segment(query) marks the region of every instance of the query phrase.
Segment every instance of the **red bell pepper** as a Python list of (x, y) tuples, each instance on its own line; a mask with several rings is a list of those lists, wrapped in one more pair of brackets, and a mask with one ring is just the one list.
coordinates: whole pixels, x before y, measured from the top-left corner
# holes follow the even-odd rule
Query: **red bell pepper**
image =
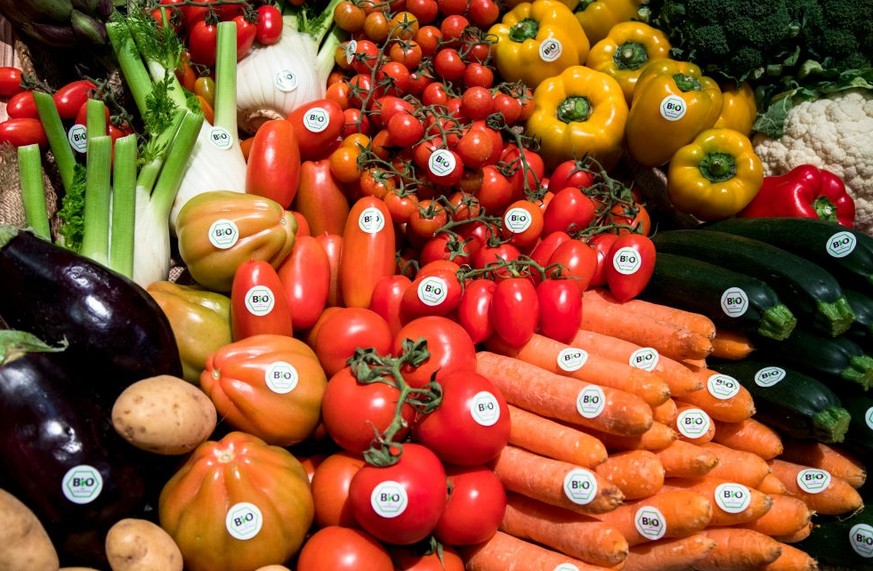
[(782, 175), (765, 177), (761, 189), (749, 205), (739, 213), (738, 217), (758, 218), (763, 217), (805, 217), (833, 221), (850, 228), (854, 226), (855, 210), (854, 200), (847, 192), (842, 180), (832, 172), (805, 163)]

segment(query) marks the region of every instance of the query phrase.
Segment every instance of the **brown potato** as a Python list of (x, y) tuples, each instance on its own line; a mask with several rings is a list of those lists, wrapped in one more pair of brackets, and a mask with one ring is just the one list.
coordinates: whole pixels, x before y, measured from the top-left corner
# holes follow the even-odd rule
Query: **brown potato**
[(10, 493), (0, 488), (0, 571), (59, 571), (59, 557), (45, 529), (34, 513), (23, 503)]
[(274, 564), (273, 565), (269, 565), (261, 567), (254, 571), (291, 571), (288, 567), (282, 565)]
[(115, 402), (112, 411), (112, 422), (117, 432), (134, 446), (157, 454), (178, 455), (188, 453), (209, 437), (216, 427), (217, 413), (212, 401), (201, 389), (180, 378), (168, 375), (160, 375), (138, 381), (125, 389)]
[(110, 528), (106, 536), (105, 545), (107, 559), (112, 571), (183, 571), (183, 560), (181, 552), (171, 536), (159, 526), (147, 520), (132, 518), (127, 518), (119, 521)]

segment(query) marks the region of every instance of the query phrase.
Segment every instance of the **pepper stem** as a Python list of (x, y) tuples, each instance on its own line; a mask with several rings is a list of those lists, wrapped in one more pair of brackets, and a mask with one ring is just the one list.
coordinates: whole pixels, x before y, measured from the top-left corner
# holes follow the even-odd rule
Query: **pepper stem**
[(682, 92), (697, 91), (701, 90), (701, 86), (699, 82), (695, 77), (686, 74), (678, 73), (673, 75), (673, 79), (677, 86)]
[(529, 39), (535, 38), (539, 30), (539, 24), (536, 20), (529, 18), (525, 18), (511, 27), (508, 36), (511, 41), (521, 43)]
[(577, 122), (582, 122), (587, 120), (591, 113), (591, 106), (589, 100), (583, 96), (571, 96), (564, 99), (557, 108), (557, 118), (564, 123)]
[(824, 196), (819, 196), (814, 199), (813, 204), (814, 209), (819, 219), (832, 222), (837, 222), (837, 208), (831, 200)]
[(698, 167), (703, 177), (712, 182), (723, 182), (733, 178), (736, 174), (736, 163), (734, 157), (728, 153), (717, 152), (713, 153), (708, 153), (701, 161)]
[(626, 70), (624, 69), (634, 70), (638, 69), (648, 62), (648, 54), (644, 46), (637, 42), (626, 42), (617, 47), (613, 60), (618, 69)]

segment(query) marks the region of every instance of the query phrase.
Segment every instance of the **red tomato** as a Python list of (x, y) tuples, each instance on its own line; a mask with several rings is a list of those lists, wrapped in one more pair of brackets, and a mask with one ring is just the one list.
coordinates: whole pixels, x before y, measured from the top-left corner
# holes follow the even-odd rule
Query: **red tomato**
[(247, 163), (246, 176), (246, 192), (272, 199), (287, 209), (296, 196), (300, 182), (300, 172), (301, 158), (295, 130), (290, 122), (283, 119), (275, 119), (264, 122), (255, 133)]
[[(463, 290), (457, 275), (457, 270), (447, 269), (440, 269), (427, 271), (428, 265), (443, 263), (442, 259), (425, 265), (405, 291), (401, 303), (401, 313), (407, 320), (428, 315), (446, 315), (454, 310), (459, 304)], [(457, 269), (457, 264), (451, 262)]]
[(445, 471), (438, 457), (425, 446), (413, 443), (405, 443), (397, 463), (387, 467), (365, 466), (353, 478), (350, 487), (350, 498), (353, 514), (361, 527), (379, 539), (388, 543), (400, 545), (409, 545), (422, 540), (432, 533), (445, 508), (448, 491)]
[(361, 39), (356, 41), (350, 49), (351, 57), (350, 67), (357, 73), (369, 76), (373, 70), (380, 58), (380, 49), (377, 44), (367, 39)]
[(322, 98), (305, 104), (297, 108), (289, 114), (288, 120), (294, 128), (302, 160), (316, 160), (328, 157), (331, 151), (340, 144), (342, 131), (345, 124), (343, 110), (337, 102), (331, 99)]
[(470, 0), (469, 5), (468, 12), (471, 23), (482, 29), (487, 29), (498, 20), (500, 13), (500, 8), (497, 2), (493, 0)]
[[(494, 82), (494, 73), (490, 67), (474, 61), (467, 64), (463, 78), (463, 83), (465, 87), (471, 88), (476, 86), (488, 88), (491, 88)], [(493, 97), (491, 104), (494, 111), (498, 111), (494, 106)]]
[(549, 264), (549, 260), (557, 247), (564, 242), (573, 239), (570, 235), (562, 231), (544, 233), (541, 241), (535, 246), (530, 255), (531, 259), (539, 265), (546, 268)]
[(464, 166), (471, 169), (477, 169), (486, 165), (492, 156), (494, 151), (494, 146), (492, 137), (483, 129), (470, 128), (461, 136), (455, 149)]
[(397, 571), (464, 571), (464, 563), (458, 552), (448, 545), (443, 545), (441, 554), (435, 551), (424, 553), (415, 546), (392, 546), (389, 550)]
[(493, 324), (490, 317), (490, 307), (494, 291), (497, 285), (494, 281), (486, 278), (477, 278), (466, 284), (462, 298), (457, 310), (457, 320), (470, 336), (475, 345), (491, 337), (494, 331)]
[(256, 40), (260, 45), (272, 45), (278, 43), (281, 38), (283, 23), (281, 12), (275, 5), (268, 4), (257, 7), (257, 15), (258, 13)]
[(417, 69), (422, 60), (422, 49), (415, 40), (403, 40), (391, 44), (389, 51), (389, 56), (392, 60), (400, 63), (406, 67), (410, 72)]
[[(508, 242), (504, 242), (495, 246), (486, 245), (479, 249), (472, 257), (472, 264), (474, 268), (483, 269), (489, 266), (493, 266), (502, 261), (511, 261), (516, 260), (521, 257), (521, 252), (516, 246)], [(505, 276), (507, 273), (505, 269), (496, 268), (494, 272), (496, 276)]]
[(283, 292), (288, 300), (289, 311), (294, 329), (305, 330), (313, 326), (326, 306), (330, 283), (330, 264), (327, 254), (317, 239), (311, 236), (302, 236), (298, 234), (291, 252), (280, 265), (277, 270)]
[(13, 66), (0, 66), (0, 96), (9, 97), (25, 89), (21, 84), (22, 82), (22, 70)]
[(9, 118), (21, 118), (26, 117), (39, 119), (39, 115), (34, 98), (32, 90), (24, 90), (16, 93), (10, 97), (6, 104), (6, 112)]
[(309, 223), (312, 235), (318, 236), (324, 233), (342, 235), (346, 224), (350, 208), (348, 197), (339, 184), (331, 169), (331, 162), (329, 158), (317, 161), (303, 161), (300, 165), (300, 175), (298, 189), (294, 199), (293, 205), (296, 210), (302, 213)]
[(188, 27), (188, 39), (187, 43), (191, 61), (204, 66), (211, 67), (215, 65), (216, 61), (217, 39), (217, 25), (208, 22), (204, 19), (199, 19)]
[(394, 95), (383, 95), (373, 102), (373, 111), (372, 116), (374, 125), (378, 127), (386, 127), (395, 115), (406, 113), (411, 114), (415, 112), (415, 107), (408, 101)]
[(494, 326), (495, 334), (512, 346), (520, 346), (526, 343), (533, 335), (539, 322), (539, 304), (536, 290), (531, 280), (526, 277), (510, 277), (499, 281), (495, 289), (491, 305), (490, 317)]
[(327, 303), (327, 307), (334, 307), (342, 305), (342, 296), (339, 286), (339, 265), (341, 254), (343, 238), (340, 234), (325, 232), (315, 235), (328, 257), (330, 269), (330, 276)]
[(514, 125), (519, 119), (521, 112), (521, 104), (517, 99), (506, 93), (499, 91), (494, 94), (493, 104), (495, 111), (502, 114), (507, 125)]
[(568, 343), (574, 338), (580, 327), (582, 318), (582, 296), (576, 284), (567, 279), (546, 279), (537, 286), (537, 291), (540, 310), (539, 325), (540, 332), (546, 336), (564, 343)]
[(505, 512), (507, 500), (504, 486), (495, 473), (484, 466), (468, 467), (453, 467), (447, 469), (451, 492), (443, 516), (437, 526), (434, 534), (439, 541), (451, 545), (461, 546), (481, 543), (491, 538), (496, 532)]
[(352, 514), (348, 499), (349, 484), (354, 476), (365, 464), (363, 457), (343, 450), (332, 454), (323, 459), (315, 469), (311, 479), (311, 489), (314, 501), (314, 523), (320, 527), (339, 525), (346, 527), (356, 527), (356, 523)]
[(388, 133), (393, 143), (401, 147), (410, 147), (421, 141), (424, 134), (424, 126), (420, 120), (412, 114), (408, 112), (400, 112), (391, 117), (387, 124)]
[(433, 55), (433, 67), (436, 75), (444, 81), (454, 83), (462, 81), (466, 67), (464, 60), (456, 49), (448, 47), (442, 47)]
[(332, 376), (346, 366), (346, 362), (359, 347), (372, 347), (379, 353), (384, 355), (390, 353), (393, 339), (388, 323), (378, 313), (362, 307), (345, 307), (333, 312), (318, 324), (318, 331), (313, 341), (313, 348), (328, 376)]
[(439, 12), (439, 8), (436, 0), (407, 0), (406, 5), (406, 10), (413, 14), (421, 25), (426, 25), (436, 20)]
[(349, 213), (343, 234), (343, 241), (339, 269), (339, 285), (342, 298), (348, 307), (369, 307), (373, 289), (378, 279), (385, 275), (395, 274), (395, 234), (392, 219), (383, 200), (373, 197), (363, 197), (356, 202)]
[(379, 83), (384, 86), (384, 93), (395, 96), (404, 96), (408, 91), (410, 80), (410, 70), (402, 63), (394, 61), (387, 61), (380, 66), (377, 72), (376, 78)]
[(372, 536), (361, 530), (337, 526), (329, 526), (319, 530), (306, 540), (300, 552), (295, 569), (299, 571), (359, 571), (363, 569), (370, 571), (394, 571), (393, 564), (387, 550)]
[(650, 279), (654, 270), (656, 255), (656, 250), (652, 241), (649, 237), (639, 234), (626, 234), (618, 238), (613, 244), (607, 259), (607, 264), (604, 270), (608, 288), (619, 301), (626, 301), (635, 297), (644, 290)]
[(505, 208), (513, 199), (513, 188), (508, 178), (503, 174), (498, 166), (489, 164), (482, 167), (482, 179), (479, 187), (474, 193), (480, 202), (483, 209), (490, 213), (501, 213)]
[(463, 116), (471, 120), (483, 120), (489, 116), (494, 110), (493, 103), (493, 98), (490, 91), (487, 87), (477, 86), (466, 88), (461, 98), (461, 111)]
[(575, 160), (571, 159), (560, 163), (554, 168), (549, 177), (549, 188), (556, 192), (568, 187), (573, 187), (579, 189), (585, 189), (591, 187), (594, 183), (594, 176), (590, 170), (583, 164)]
[(442, 399), (438, 408), (425, 416), (413, 426), (413, 438), (434, 452), (444, 463), (465, 466), (475, 466), (484, 464), (496, 457), (509, 441), (510, 427), (509, 411), (503, 395), (489, 379), (470, 369), (443, 376), (439, 381), (442, 387)]
[(64, 85), (53, 94), (52, 97), (62, 119), (67, 120), (73, 120), (81, 107), (89, 98), (93, 96), (97, 89), (96, 85), (89, 80), (75, 80)]
[(369, 308), (384, 318), (388, 324), (393, 338), (398, 334), (403, 324), (401, 312), (401, 301), (404, 294), (412, 282), (409, 277), (401, 274), (380, 277), (375, 285)]
[(438, 381), (447, 375), (457, 371), (473, 371), (476, 367), (476, 348), (470, 337), (461, 325), (448, 317), (436, 316), (426, 316), (411, 320), (402, 327), (393, 339), (393, 354), (401, 354), (403, 341), (409, 339), (414, 341), (422, 338), (426, 340), (430, 356), (415, 368), (408, 366), (402, 370), (405, 381), (412, 387), (420, 388), (430, 382), (433, 374)]
[(597, 256), (597, 268), (588, 287), (594, 287), (606, 285), (606, 281), (605, 268), (607, 264), (608, 256), (614, 242), (618, 239), (618, 235), (610, 232), (596, 234), (588, 239), (587, 242), (596, 252)]
[(506, 209), (503, 216), (503, 234), (510, 239), (510, 243), (522, 250), (529, 250), (539, 239), (543, 230), (544, 222), (542, 209), (536, 204), (525, 198), (511, 203)]
[(586, 243), (576, 239), (561, 242), (549, 258), (549, 264), (561, 264), (563, 267), (560, 273), (560, 277), (572, 279), (581, 293), (587, 290), (597, 269), (597, 255), (594, 249)]
[(237, 340), (259, 334), (293, 335), (291, 313), (285, 292), (276, 270), (268, 262), (261, 260), (249, 260), (239, 265), (233, 277), (231, 293), (232, 307), (231, 311), (233, 338)]
[(632, 205), (622, 204), (616, 204), (611, 211), (613, 223), (617, 225), (624, 225), (627, 227), (618, 229), (618, 234), (622, 235), (633, 232), (648, 236), (651, 231), (651, 219), (648, 211), (643, 204), (635, 201)]
[(237, 60), (240, 60), (246, 56), (254, 44), (258, 31), (258, 24), (247, 19), (241, 14), (234, 17), (232, 21), (236, 24), (236, 41), (237, 47), (236, 52)]
[(543, 233), (548, 234), (555, 231), (575, 232), (583, 229), (592, 223), (596, 215), (596, 206), (594, 201), (575, 186), (570, 186), (561, 188), (552, 186), (551, 179), (549, 185), (553, 190), (554, 194), (543, 214)]
[(441, 232), (432, 238), (426, 241), (420, 249), (418, 258), (420, 264), (425, 265), (433, 261), (440, 260), (449, 260), (461, 265), (468, 263), (470, 258), (472, 248), (470, 242), (463, 243), (462, 238), (450, 232)]
[(509, 165), (513, 169), (513, 173), (509, 178), (513, 191), (513, 196), (517, 199), (523, 197), (525, 193), (539, 188), (545, 177), (545, 167), (542, 157), (537, 153), (529, 149), (519, 147), (510, 143), (504, 147), (501, 160)]

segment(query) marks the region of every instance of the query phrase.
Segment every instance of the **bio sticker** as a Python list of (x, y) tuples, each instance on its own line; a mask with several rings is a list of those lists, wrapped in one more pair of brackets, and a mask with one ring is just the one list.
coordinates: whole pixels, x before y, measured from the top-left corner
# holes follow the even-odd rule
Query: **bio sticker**
[(634, 523), (637, 530), (644, 538), (651, 540), (657, 540), (664, 536), (666, 532), (666, 525), (663, 514), (655, 507), (651, 506), (642, 506), (637, 511), (634, 518)]
[(421, 280), (417, 288), (417, 296), (422, 303), (428, 306), (437, 306), (441, 304), (446, 300), (448, 293), (448, 285), (444, 279), (438, 276), (427, 276)]
[(724, 483), (717, 486), (714, 493), (716, 503), (723, 511), (734, 514), (739, 513), (747, 509), (750, 504), (751, 498), (751, 493), (747, 487), (738, 483)]
[(576, 565), (569, 563), (561, 563), (552, 571), (579, 571), (579, 569)]
[(702, 410), (698, 408), (689, 408), (680, 412), (676, 420), (678, 431), (685, 437), (691, 439), (699, 438), (705, 435), (710, 428), (711, 424), (710, 417)]
[(857, 239), (853, 234), (847, 231), (842, 231), (836, 233), (828, 239), (826, 250), (829, 255), (835, 258), (842, 258), (847, 256), (853, 252), (857, 244)]
[(735, 396), (739, 393), (741, 386), (739, 382), (735, 378), (724, 374), (716, 373), (707, 378), (707, 390), (712, 396), (720, 400), (726, 400)]
[(392, 518), (400, 516), (406, 509), (408, 505), (408, 497), (405, 489), (400, 483), (390, 480), (386, 480), (375, 486), (371, 494), (371, 506), (378, 515), (385, 518)]
[(597, 492), (597, 482), (593, 473), (588, 470), (581, 468), (576, 468), (567, 473), (564, 479), (563, 486), (566, 497), (575, 504), (580, 505), (585, 505), (591, 502), (594, 498)]
[(280, 92), (290, 92), (296, 90), (299, 84), (297, 75), (292, 70), (281, 70), (274, 75), (274, 85)]
[(504, 216), (504, 227), (514, 233), (522, 233), (529, 229), (533, 221), (532, 217), (528, 211), (523, 208), (518, 207), (507, 210)]
[(295, 367), (290, 363), (283, 361), (277, 361), (269, 364), (265, 371), (265, 383), (272, 392), (279, 394), (287, 394), (294, 390), (297, 386), (299, 381), (299, 377)]
[(582, 349), (569, 347), (560, 351), (557, 357), (557, 364), (563, 371), (572, 372), (578, 370), (584, 365), (588, 358), (588, 353)]
[(233, 221), (226, 219), (219, 219), (211, 224), (208, 232), (210, 243), (215, 247), (221, 249), (228, 249), (235, 245), (239, 238), (239, 229)]
[(727, 317), (736, 318), (745, 314), (749, 307), (749, 301), (748, 296), (744, 290), (738, 287), (730, 287), (724, 291), (721, 297), (720, 304), (722, 311)]
[(779, 367), (772, 366), (768, 366), (757, 371), (754, 376), (754, 380), (757, 385), (765, 388), (774, 386), (786, 378), (787, 374), (785, 370)]
[(481, 391), (474, 395), (470, 402), (470, 412), (473, 419), (476, 423), (482, 426), (492, 426), (497, 423), (500, 417), (500, 408), (497, 399), (493, 393), (486, 391)]
[(555, 38), (549, 38), (540, 43), (539, 53), (541, 60), (548, 63), (553, 62), (561, 56), (563, 50), (561, 42)]
[(428, 168), (433, 175), (438, 176), (444, 176), (450, 173), (455, 169), (456, 163), (454, 155), (448, 149), (436, 149), (430, 156), (428, 160)]
[(247, 502), (242, 502), (232, 505), (227, 513), (225, 522), (228, 533), (237, 540), (248, 540), (257, 536), (261, 529), (263, 524), (263, 518), (261, 510), (254, 504)]
[(79, 153), (85, 153), (87, 149), (87, 130), (85, 125), (79, 124), (74, 124), (69, 130), (67, 134), (69, 143), (74, 150)]
[(872, 430), (873, 430), (873, 406), (869, 407), (871, 408), (868, 408), (865, 414), (865, 421), (868, 427)]
[(849, 542), (855, 552), (859, 555), (866, 558), (873, 558), (873, 527), (868, 524), (860, 523), (853, 526), (849, 532)]
[(631, 247), (625, 246), (617, 250), (613, 256), (612, 261), (614, 269), (621, 274), (626, 275), (631, 275), (638, 271), (642, 264), (642, 260), (638, 251)]
[(831, 480), (831, 474), (825, 470), (813, 468), (808, 468), (800, 471), (796, 477), (796, 481), (799, 487), (804, 491), (808, 493), (815, 494), (820, 493), (827, 489)]
[(260, 317), (268, 315), (273, 309), (275, 305), (275, 296), (271, 289), (262, 285), (255, 285), (248, 290), (244, 297), (244, 304), (246, 308), (252, 315)]
[(605, 396), (602, 388), (596, 385), (588, 385), (579, 392), (577, 396), (577, 411), (582, 417), (590, 419), (595, 418), (603, 412), (605, 405)]
[(327, 129), (329, 122), (329, 114), (323, 107), (313, 107), (304, 114), (303, 121), (304, 126), (310, 133), (320, 133), (326, 129)]
[(665, 120), (672, 121), (678, 121), (685, 115), (687, 110), (685, 102), (682, 98), (674, 95), (667, 95), (661, 102), (659, 108), (661, 115)]
[(366, 233), (373, 234), (377, 233), (382, 230), (385, 225), (385, 217), (379, 209), (375, 207), (368, 207), (363, 210), (359, 216), (358, 221), (358, 225), (361, 230)]
[(652, 371), (656, 368), (659, 361), (659, 354), (657, 350), (651, 347), (643, 347), (636, 350), (630, 355), (629, 364), (634, 367), (648, 371)]
[(354, 60), (357, 47), (357, 42), (353, 39), (348, 41), (346, 45), (345, 51), (345, 55), (347, 64), (351, 65)]
[(229, 150), (233, 145), (233, 139), (228, 130), (221, 127), (213, 127), (208, 130), (207, 137), (210, 143), (220, 150)]
[(69, 469), (65, 474), (62, 480), (62, 491), (65, 497), (71, 502), (77, 504), (87, 504), (98, 498), (102, 490), (103, 484), (102, 475), (95, 467), (83, 464)]

